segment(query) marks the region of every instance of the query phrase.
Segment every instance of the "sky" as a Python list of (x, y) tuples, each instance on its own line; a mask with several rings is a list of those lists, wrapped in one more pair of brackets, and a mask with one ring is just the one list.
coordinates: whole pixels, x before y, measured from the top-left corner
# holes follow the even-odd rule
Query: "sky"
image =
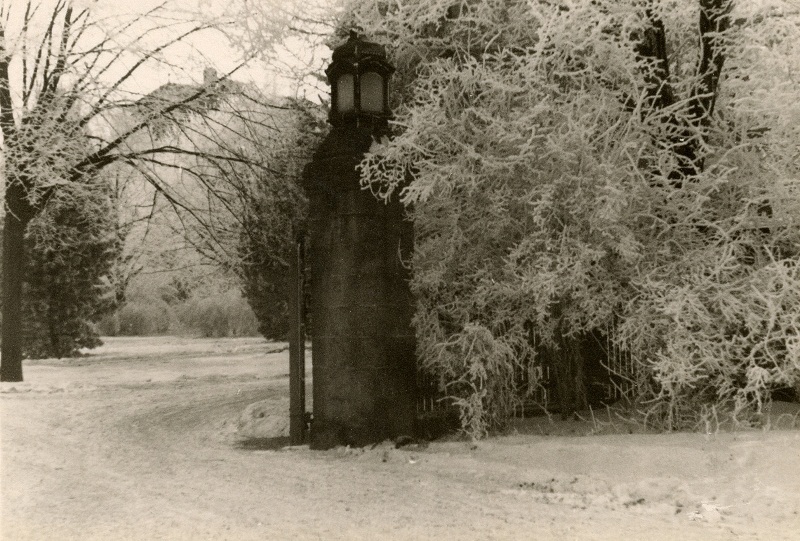
[[(220, 74), (229, 72), (242, 64), (244, 53), (232, 44), (224, 31), (209, 28), (170, 48), (165, 58), (171, 65), (151, 66), (143, 70), (136, 83), (141, 90), (146, 92), (168, 82), (189, 84), (202, 81), (204, 67), (214, 67)], [(165, 4), (164, 0), (98, 0), (97, 13), (110, 18), (144, 13), (162, 4), (178, 17), (190, 16), (200, 9), (203, 16), (210, 17), (221, 14), (230, 6), (232, 0), (168, 0)], [(310, 99), (317, 99), (319, 91), (312, 88), (298, 88), (296, 82), (288, 78), (262, 60), (252, 58), (232, 76), (236, 80), (253, 83), (268, 93), (298, 97), (304, 95)], [(277, 63), (298, 69), (303, 66), (284, 50), (276, 54)], [(330, 55), (324, 50), (315, 52), (324, 58)], [(162, 34), (157, 39), (170, 39), (172, 34)], [(252, 21), (241, 21), (241, 25), (252, 24)], [(242, 27), (232, 29), (235, 33)]]
[[(201, 82), (204, 68), (209, 66), (221, 73), (229, 72), (242, 61), (242, 54), (232, 46), (223, 33), (214, 29), (208, 29), (188, 38), (182, 43), (176, 44), (167, 49), (158, 63), (151, 63), (141, 68), (138, 76), (131, 86), (142, 93), (146, 93), (168, 82), (187, 84)], [(159, 3), (152, 0), (127, 1), (101, 0), (97, 12), (110, 19), (129, 16), (133, 13), (144, 13)], [(236, 79), (250, 81), (266, 89), (275, 84), (271, 81), (275, 78), (263, 67), (251, 61), (247, 70), (241, 70), (236, 75)], [(179, 28), (154, 33), (151, 43), (163, 43), (186, 29), (188, 25), (180, 25)], [(192, 2), (174, 0), (168, 4), (171, 9), (181, 10), (185, 6), (191, 8)]]
[[(229, 36), (268, 27), (265, 32), (282, 31), (284, 13), (269, 7), (270, 2), (289, 5), (292, 0), (257, 0), (258, 10), (242, 10), (247, 16), (240, 16), (233, 26), (213, 28), (203, 30), (166, 49), (155, 62), (149, 62), (138, 69), (125, 88), (132, 96), (145, 94), (167, 83), (191, 84), (202, 82), (204, 68), (213, 67), (220, 74), (228, 73), (242, 64), (244, 55), (242, 49), (234, 46)], [(143, 50), (151, 49), (174, 38), (204, 18), (211, 19), (250, 0), (71, 0), (77, 8), (91, 6), (94, 19), (100, 20), (99, 28), (109, 32), (118, 48), (129, 48), (130, 41), (145, 32), (148, 38), (140, 44)], [(301, 69), (303, 65), (284, 49), (278, 48), (271, 63), (258, 59), (251, 59), (232, 76), (236, 80), (255, 84), (267, 93), (319, 99), (319, 94), (328, 94), (325, 86), (299, 88), (295, 80), (285, 76), (286, 69)], [(0, 0), (0, 7), (4, 13), (11, 13), (6, 31), (9, 48), (13, 48), (13, 36), (19, 34), (20, 22), (28, 0)], [(138, 59), (138, 55), (128, 54), (118, 60), (103, 76), (109, 81), (114, 81), (127, 71)], [(302, 55), (312, 53), (321, 58), (330, 57), (327, 50), (316, 49), (310, 52), (297, 45), (294, 49)], [(46, 15), (56, 0), (32, 0), (33, 5), (41, 4), (40, 13)], [(126, 32), (108, 30), (119, 26), (121, 21), (137, 20)], [(158, 17), (141, 17), (158, 6), (162, 7)], [(88, 34), (88, 40), (99, 38), (101, 29)], [(322, 71), (324, 63), (318, 60), (313, 71)], [(45, 18), (41, 16), (38, 27), (43, 31)]]

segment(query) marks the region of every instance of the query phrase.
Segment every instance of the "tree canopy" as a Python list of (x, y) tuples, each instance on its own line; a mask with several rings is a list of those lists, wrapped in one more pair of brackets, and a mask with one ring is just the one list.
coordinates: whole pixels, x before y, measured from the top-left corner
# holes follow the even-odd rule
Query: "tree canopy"
[[(445, 392), (462, 407), (464, 426), (475, 435), (500, 424), (526, 394), (536, 396), (544, 361), (581, 390), (589, 367), (570, 344), (590, 336), (607, 338), (607, 356), (622, 355), (634, 360), (629, 369), (616, 371), (615, 380), (633, 388), (631, 396), (650, 422), (670, 428), (692, 425), (715, 408), (728, 408), (741, 419), (761, 408), (774, 388), (793, 385), (800, 377), (800, 227), (800, 121), (800, 86), (796, 81), (800, 57), (800, 14), (791, 2), (737, 2), (725, 0), (579, 1), (410, 1), (352, 2), (341, 25), (361, 27), (368, 36), (386, 44), (397, 67), (395, 138), (374, 149), (362, 164), (363, 182), (383, 197), (401, 197), (414, 219), (416, 235), (412, 286), (418, 302), (415, 322), (422, 365), (439, 377)], [(585, 389), (562, 407), (585, 407)]]

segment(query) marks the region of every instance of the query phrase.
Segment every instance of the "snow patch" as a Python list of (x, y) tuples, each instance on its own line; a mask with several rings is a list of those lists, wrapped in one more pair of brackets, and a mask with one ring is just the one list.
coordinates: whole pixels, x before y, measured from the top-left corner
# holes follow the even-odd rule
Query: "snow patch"
[(289, 434), (289, 428), (288, 415), (276, 406), (275, 400), (265, 400), (248, 405), (239, 417), (237, 425), (237, 436), (244, 438), (266, 438), (287, 437)]
[(96, 390), (98, 387), (92, 384), (80, 382), (67, 381), (53, 384), (52, 383), (30, 382), (17, 382), (11, 383), (5, 382), (0, 385), (0, 394), (30, 393), (41, 394), (66, 393), (86, 392)]

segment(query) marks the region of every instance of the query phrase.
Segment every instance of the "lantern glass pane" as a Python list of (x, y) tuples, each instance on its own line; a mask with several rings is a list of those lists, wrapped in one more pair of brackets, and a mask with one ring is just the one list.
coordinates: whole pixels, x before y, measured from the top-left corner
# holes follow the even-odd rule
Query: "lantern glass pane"
[(342, 74), (337, 80), (337, 106), (339, 113), (349, 113), (353, 112), (355, 108), (354, 97), (354, 76), (351, 74)]
[(360, 77), (361, 107), (361, 112), (375, 113), (379, 113), (383, 112), (384, 106), (384, 96), (383, 77), (377, 73), (373, 72), (366, 72)]

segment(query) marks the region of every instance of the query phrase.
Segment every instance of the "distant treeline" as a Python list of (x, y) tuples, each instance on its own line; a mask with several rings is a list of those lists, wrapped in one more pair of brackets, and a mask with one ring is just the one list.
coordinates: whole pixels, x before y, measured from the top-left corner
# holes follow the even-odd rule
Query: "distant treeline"
[(146, 336), (172, 334), (183, 334), (207, 337), (225, 337), (258, 336), (258, 322), (252, 310), (239, 291), (232, 289), (203, 297), (194, 296), (182, 301), (169, 303), (160, 298), (137, 297), (130, 300), (117, 311), (106, 316), (99, 324), (100, 334), (104, 336)]

